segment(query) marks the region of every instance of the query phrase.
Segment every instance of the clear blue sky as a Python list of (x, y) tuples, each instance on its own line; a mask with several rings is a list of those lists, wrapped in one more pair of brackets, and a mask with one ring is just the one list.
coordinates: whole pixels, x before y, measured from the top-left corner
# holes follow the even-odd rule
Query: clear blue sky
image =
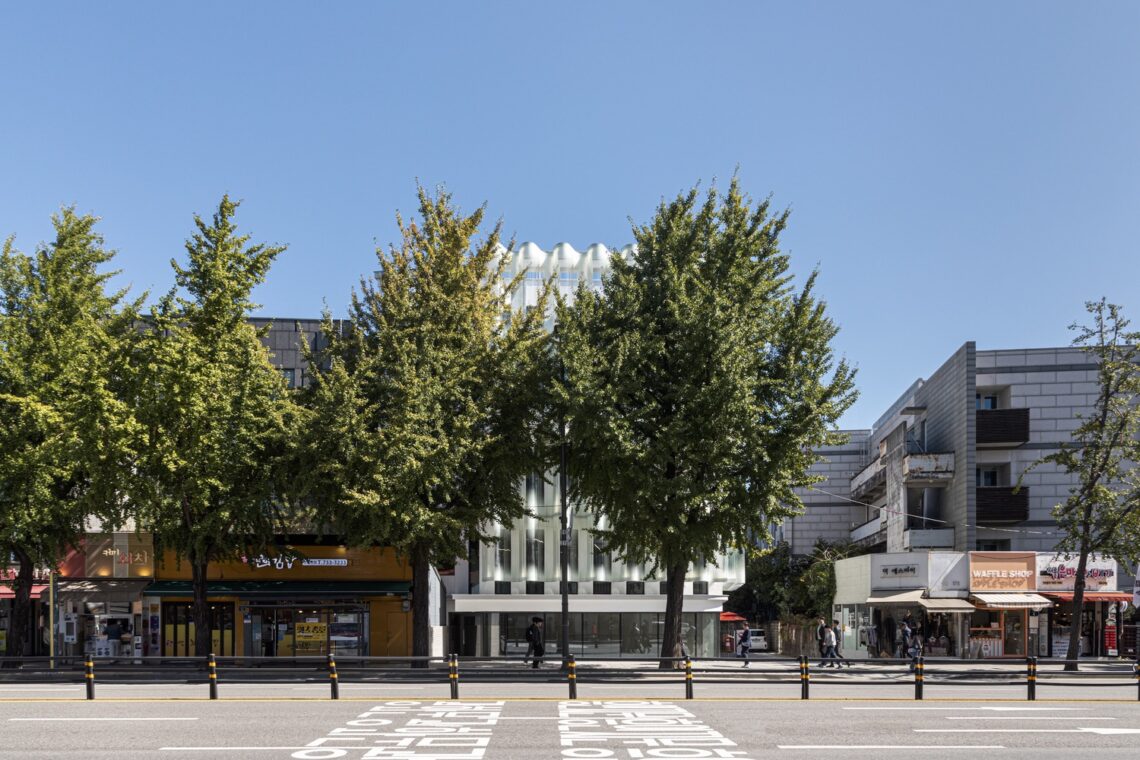
[(63, 203), (103, 216), (102, 230), (135, 290), (167, 291), (194, 212), (209, 214), (224, 191), (244, 201), (237, 221), (257, 239), (290, 245), (257, 295), (266, 316), (317, 316), (324, 301), (339, 316), (358, 277), (374, 268), (374, 245), (395, 239), (394, 212), (414, 212), (414, 182), (445, 183), (465, 209), (484, 203), (520, 242), (622, 245), (630, 241), (629, 220), (646, 221), (661, 197), (738, 171), (748, 192), (794, 210), (784, 243), (799, 273), (821, 267), (820, 291), (842, 329), (836, 347), (858, 366), (862, 399), (841, 423), (867, 427), (915, 377), (928, 375), (966, 339), (988, 348), (1068, 344), (1067, 324), (1084, 316), (1082, 302), (1105, 295), (1140, 317), (1140, 3), (960, 2), (771, 3), (651, 2), (256, 3), (195, 1), (152, 3), (2, 3), (0, 12), (0, 236), (14, 234), (25, 251), (49, 236), (49, 215)]

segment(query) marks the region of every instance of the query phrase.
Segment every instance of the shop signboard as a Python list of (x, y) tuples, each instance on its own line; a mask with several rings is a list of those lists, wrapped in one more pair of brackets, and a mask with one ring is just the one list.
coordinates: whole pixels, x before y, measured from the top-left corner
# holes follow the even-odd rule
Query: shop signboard
[[(1037, 591), (1073, 592), (1079, 557), (1074, 555), (1041, 553), (1037, 555)], [(1117, 561), (1102, 556), (1093, 554), (1088, 557), (1085, 574), (1086, 580), (1085, 591), (1115, 591), (1117, 587)]]
[(1037, 557), (1036, 552), (970, 552), (970, 591), (1027, 592), (1036, 591)]
[(298, 622), (295, 626), (295, 636), (298, 641), (306, 640), (311, 641), (324, 641), (327, 637), (327, 631), (328, 627), (326, 623), (304, 622)]
[(86, 578), (149, 578), (153, 576), (154, 560), (153, 536), (148, 533), (117, 532), (119, 533), (88, 533), (84, 540), (84, 563)]
[(928, 562), (926, 553), (908, 553), (892, 553), (871, 555), (870, 581), (872, 589), (906, 589), (925, 588), (928, 583)]
[(929, 552), (929, 598), (960, 598), (966, 593), (970, 586), (969, 565), (969, 559), (965, 554), (957, 552)]
[[(353, 548), (328, 544), (288, 546), (248, 555), (237, 561), (210, 563), (209, 580), (370, 581), (380, 578), (388, 580), (411, 580), (411, 565), (389, 548)], [(168, 551), (155, 569), (157, 577), (162, 580), (191, 579), (190, 564)]]

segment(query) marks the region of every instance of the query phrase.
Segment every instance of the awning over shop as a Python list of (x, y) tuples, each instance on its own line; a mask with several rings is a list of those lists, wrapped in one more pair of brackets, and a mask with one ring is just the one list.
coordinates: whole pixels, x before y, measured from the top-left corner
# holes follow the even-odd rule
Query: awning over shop
[(923, 588), (903, 591), (894, 590), (888, 591), (872, 591), (872, 594), (867, 599), (866, 603), (870, 605), (901, 604), (922, 604), (922, 595), (926, 592)]
[[(36, 599), (41, 598), (41, 595), (45, 594), (48, 588), (47, 584), (33, 584), (31, 588), (31, 598)], [(15, 594), (13, 588), (7, 585), (0, 585), (0, 599), (15, 599)]]
[[(207, 585), (207, 594), (212, 597), (225, 596), (290, 599), (299, 598), (350, 598), (405, 595), (411, 591), (410, 581), (351, 581), (331, 582), (312, 581), (308, 582), (292, 581), (210, 581)], [(144, 591), (145, 596), (176, 597), (193, 597), (192, 583), (188, 581), (154, 581)]]
[(1051, 607), (1053, 603), (1051, 600), (1037, 594), (1029, 593), (973, 593), (970, 598), (978, 605), (990, 608), (1003, 609), (1041, 609)]
[[(1084, 595), (1084, 601), (1099, 602), (1131, 602), (1133, 599), (1133, 594), (1129, 592), (1114, 592), (1086, 591)], [(1043, 592), (1044, 595), (1053, 600), (1071, 602), (1074, 596), (1073, 592), (1055, 593)]]
[(721, 611), (719, 618), (721, 622), (742, 622), (746, 620), (742, 615), (728, 611)]
[(955, 598), (925, 598), (920, 600), (920, 604), (929, 612), (954, 613), (972, 613), (977, 608), (967, 600)]
[(84, 602), (131, 602), (139, 599), (147, 585), (152, 583), (152, 579), (94, 579), (60, 580), (57, 589), (61, 598), (66, 597), (69, 601)]

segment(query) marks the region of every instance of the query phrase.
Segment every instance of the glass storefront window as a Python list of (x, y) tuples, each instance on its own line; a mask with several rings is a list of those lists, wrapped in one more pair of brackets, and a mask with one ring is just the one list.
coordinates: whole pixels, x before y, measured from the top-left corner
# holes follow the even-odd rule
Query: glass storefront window
[[(659, 656), (665, 615), (657, 613), (571, 613), (569, 621), (569, 653), (584, 657), (609, 657), (618, 656), (655, 658)], [(682, 634), (691, 657), (716, 657), (719, 616), (715, 613), (684, 613), (682, 623)], [(528, 649), (525, 634), (533, 615), (522, 613), (498, 613), (499, 639), (496, 655), (522, 658)], [(558, 657), (561, 615), (557, 613), (543, 614), (546, 657)]]

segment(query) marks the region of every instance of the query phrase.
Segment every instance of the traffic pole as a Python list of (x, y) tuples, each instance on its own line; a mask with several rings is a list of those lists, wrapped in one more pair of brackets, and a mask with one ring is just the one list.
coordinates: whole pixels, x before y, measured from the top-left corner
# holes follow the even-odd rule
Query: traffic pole
[(810, 698), (810, 671), (809, 658), (806, 656), (800, 656), (801, 685), (801, 700), (807, 700)]
[(1037, 665), (1037, 657), (1029, 657), (1027, 660), (1027, 701), (1035, 701), (1036, 697)]
[(576, 665), (575, 656), (569, 653), (567, 661), (567, 674), (569, 699), (573, 700), (577, 700)]
[(94, 683), (94, 666), (92, 656), (88, 655), (85, 662), (86, 700), (95, 700)]
[(449, 657), (450, 698), (453, 700), (459, 700), (458, 683), (458, 659), (457, 654), (453, 653)]
[(693, 683), (692, 662), (690, 657), (686, 657), (685, 666), (685, 684), (686, 700), (693, 700)]
[(915, 700), (923, 700), (924, 669), (924, 658), (919, 655), (915, 668)]
[(328, 656), (328, 668), (330, 681), (331, 695), (331, 699), (335, 700), (339, 700), (339, 686), (337, 669), (334, 656), (331, 652)]
[(1138, 689), (1137, 700), (1140, 701), (1140, 656), (1134, 664), (1134, 671), (1135, 677), (1137, 684)]
[(208, 660), (209, 698), (211, 700), (218, 700), (217, 681), (217, 670), (215, 653), (208, 654)]

